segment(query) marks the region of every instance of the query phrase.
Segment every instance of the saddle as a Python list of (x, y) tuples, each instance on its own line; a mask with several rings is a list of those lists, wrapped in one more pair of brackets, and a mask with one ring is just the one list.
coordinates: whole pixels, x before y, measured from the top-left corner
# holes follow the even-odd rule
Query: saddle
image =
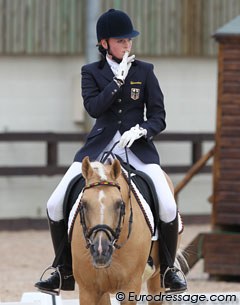
[(70, 213), (74, 204), (85, 185), (85, 180), (81, 173), (72, 179), (67, 188), (67, 190), (65, 194), (63, 206), (63, 210), (64, 220), (66, 228), (68, 227), (68, 222)]
[[(126, 180), (131, 179), (145, 200), (148, 204), (150, 208), (154, 218), (155, 230), (158, 225), (159, 221), (158, 205), (158, 201), (156, 191), (152, 181), (150, 177), (143, 172), (139, 171), (135, 169), (131, 166), (125, 163), (121, 158), (117, 156), (124, 170), (128, 172), (129, 177), (125, 177)], [(82, 190), (85, 185), (85, 180), (81, 174), (80, 174), (73, 178), (68, 187), (65, 196), (64, 200), (63, 209), (64, 219), (66, 227), (68, 227), (69, 216), (73, 206)]]

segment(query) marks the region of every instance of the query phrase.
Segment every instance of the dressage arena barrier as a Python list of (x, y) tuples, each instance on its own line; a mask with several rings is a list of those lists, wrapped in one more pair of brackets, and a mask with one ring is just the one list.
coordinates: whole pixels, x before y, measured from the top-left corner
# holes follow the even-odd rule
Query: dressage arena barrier
[[(77, 299), (72, 299), (64, 300), (59, 296), (51, 296), (51, 295), (39, 292), (25, 292), (27, 293), (23, 293), (22, 297), (20, 301), (21, 302), (0, 302), (0, 305), (79, 305), (79, 300)], [(118, 305), (120, 304), (113, 296), (111, 299), (111, 305)], [(138, 305), (143, 305), (148, 304), (145, 302), (138, 302)]]
[(240, 88), (240, 15), (219, 29), (213, 36), (219, 44), (218, 67), (218, 93), (217, 116), (217, 125), (215, 139), (216, 143), (214, 151), (213, 179), (212, 214), (212, 232), (209, 234), (199, 234), (186, 250), (192, 253), (194, 248), (195, 254), (189, 256), (189, 264), (191, 268), (200, 258), (204, 257), (204, 270), (212, 276), (225, 277), (239, 280), (240, 274), (240, 198), (239, 194), (240, 186)]
[(51, 296), (51, 295), (38, 292), (27, 292), (23, 294), (20, 302), (8, 302), (0, 303), (0, 304), (7, 305), (78, 305), (80, 301), (76, 300), (69, 300), (63, 301), (60, 296)]

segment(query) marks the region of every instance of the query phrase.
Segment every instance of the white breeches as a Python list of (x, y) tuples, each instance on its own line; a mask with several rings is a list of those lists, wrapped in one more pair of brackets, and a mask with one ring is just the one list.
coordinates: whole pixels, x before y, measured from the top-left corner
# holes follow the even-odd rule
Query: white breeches
[[(165, 222), (169, 222), (176, 218), (177, 209), (176, 202), (165, 177), (164, 173), (161, 168), (158, 164), (145, 164), (139, 159), (128, 148), (128, 153), (129, 163), (135, 168), (142, 171), (150, 176), (154, 184), (157, 193), (159, 204), (159, 214), (161, 220)], [(74, 177), (81, 173), (82, 166), (81, 162), (74, 162), (70, 167), (54, 191), (48, 201), (47, 206), (49, 217), (54, 221), (59, 221), (63, 219), (63, 202), (65, 193), (70, 182)], [(117, 145), (114, 150), (114, 153), (118, 155), (126, 162), (125, 150), (120, 148)], [(106, 147), (106, 151), (111, 148), (115, 138), (109, 143), (110, 144)], [(99, 161), (101, 156), (100, 155), (98, 159)]]
[(47, 203), (47, 206), (48, 214), (51, 220), (55, 221), (59, 221), (63, 219), (64, 218), (63, 213), (63, 203), (65, 194), (68, 186), (71, 180), (76, 176), (82, 172), (82, 163), (80, 162), (73, 162), (52, 194), (49, 199)]

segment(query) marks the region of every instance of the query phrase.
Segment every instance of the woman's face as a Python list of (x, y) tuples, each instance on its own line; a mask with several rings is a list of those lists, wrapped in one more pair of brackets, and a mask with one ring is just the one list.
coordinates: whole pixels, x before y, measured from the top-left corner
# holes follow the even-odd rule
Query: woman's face
[(106, 49), (108, 49), (108, 46), (109, 45), (110, 52), (108, 52), (112, 55), (119, 59), (122, 59), (126, 51), (131, 52), (132, 44), (132, 39), (130, 38), (120, 38), (122, 39), (114, 38), (109, 38), (108, 40), (108, 45), (106, 39), (102, 41), (102, 46)]

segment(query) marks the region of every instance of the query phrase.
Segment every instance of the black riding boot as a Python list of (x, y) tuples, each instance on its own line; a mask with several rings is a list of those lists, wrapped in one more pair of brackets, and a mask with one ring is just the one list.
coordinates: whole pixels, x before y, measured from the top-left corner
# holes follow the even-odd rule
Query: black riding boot
[(181, 279), (178, 274), (179, 270), (175, 267), (174, 268), (174, 263), (176, 254), (178, 238), (178, 214), (175, 219), (168, 223), (162, 222), (160, 223), (159, 242), (160, 242), (159, 249), (161, 279), (161, 283), (162, 287), (166, 289), (166, 293), (181, 293), (187, 290), (187, 284), (185, 278)]
[(75, 282), (72, 271), (72, 265), (71, 248), (69, 242), (68, 243), (67, 231), (64, 220), (56, 222), (51, 220), (48, 216), (50, 230), (54, 249), (56, 257), (51, 268), (46, 269), (46, 271), (49, 269), (56, 269), (52, 274), (47, 280), (42, 280), (42, 277), (34, 286), (38, 288), (41, 291), (46, 293), (58, 295), (60, 292), (60, 290), (74, 290)]

